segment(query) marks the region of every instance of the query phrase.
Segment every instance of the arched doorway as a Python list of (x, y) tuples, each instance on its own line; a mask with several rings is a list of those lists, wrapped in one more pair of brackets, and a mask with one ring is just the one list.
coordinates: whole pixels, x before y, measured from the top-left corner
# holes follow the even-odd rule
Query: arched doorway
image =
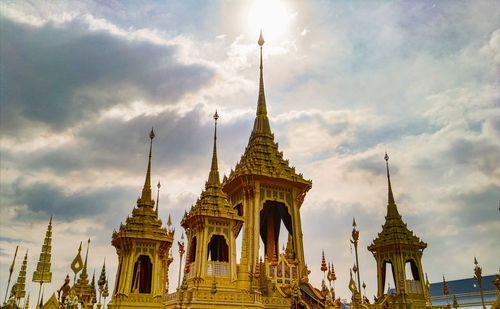
[(260, 212), (260, 235), (264, 245), (264, 254), (270, 262), (273, 258), (273, 256), (279, 257), (279, 240), (281, 221), (283, 223), (289, 234), (293, 237), (292, 219), (285, 204), (280, 202), (267, 200), (264, 204), (262, 209)]
[(132, 283), (131, 292), (136, 293), (151, 293), (152, 268), (152, 264), (149, 256), (145, 255), (140, 255), (134, 265), (134, 273)]

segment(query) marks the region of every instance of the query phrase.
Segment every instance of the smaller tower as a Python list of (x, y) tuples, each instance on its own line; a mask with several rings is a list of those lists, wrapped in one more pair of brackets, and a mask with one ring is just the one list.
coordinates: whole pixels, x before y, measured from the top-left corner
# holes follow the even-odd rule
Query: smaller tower
[(131, 217), (127, 217), (125, 224), (121, 224), (118, 232), (114, 232), (112, 236), (112, 244), (116, 249), (118, 257), (118, 269), (111, 301), (108, 305), (110, 309), (119, 308), (163, 308), (163, 296), (166, 292), (168, 265), (168, 253), (171, 247), (173, 240), (174, 231), (163, 227), (153, 200), (151, 192), (151, 170), (152, 142), (155, 135), (151, 129), (149, 156), (146, 177), (141, 196), (137, 201), (137, 206), (133, 209)]
[[(386, 220), (381, 231), (373, 242), (368, 248), (375, 257), (377, 264), (377, 275), (378, 281), (377, 304), (381, 305), (390, 304), (392, 308), (425, 308), (428, 303), (428, 293), (425, 285), (421, 262), (422, 254), (427, 245), (411, 232), (402, 220), (395, 203), (391, 185), (388, 163), (389, 158), (386, 152), (385, 157), (388, 182), (388, 200)], [(386, 278), (386, 274), (388, 267), (391, 271), (395, 286), (395, 293), (385, 297), (384, 289), (385, 283), (392, 278)]]
[(209, 291), (213, 291), (213, 286), (217, 285), (217, 290), (235, 288), (235, 280), (237, 280), (235, 239), (243, 224), (243, 219), (231, 206), (227, 196), (222, 190), (222, 186), (219, 177), (216, 142), (218, 113), (216, 112), (214, 116), (215, 123), (212, 160), (210, 172), (203, 191), (196, 203), (182, 219), (181, 224), (185, 229), (188, 241), (186, 260), (187, 291), (193, 288)]

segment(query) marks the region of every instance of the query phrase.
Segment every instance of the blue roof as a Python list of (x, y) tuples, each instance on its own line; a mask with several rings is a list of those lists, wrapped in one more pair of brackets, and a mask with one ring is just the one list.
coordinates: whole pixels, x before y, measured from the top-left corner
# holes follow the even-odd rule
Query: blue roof
[[(464, 279), (447, 281), (448, 292), (449, 291), (448, 295), (458, 294), (473, 293), (479, 293), (480, 291), (477, 282), (474, 278), (468, 278)], [(496, 276), (494, 275), (487, 276), (483, 276), (482, 278), (483, 292), (492, 291), (496, 291), (496, 287), (493, 285), (492, 280), (494, 280)], [(443, 282), (430, 283), (430, 297), (443, 296)]]

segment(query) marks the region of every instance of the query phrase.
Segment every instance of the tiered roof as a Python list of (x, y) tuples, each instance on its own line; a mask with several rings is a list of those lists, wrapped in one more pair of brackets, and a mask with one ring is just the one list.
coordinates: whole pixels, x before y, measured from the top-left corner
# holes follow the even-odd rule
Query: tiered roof
[(219, 117), (217, 110), (214, 116), (215, 124), (212, 161), (208, 179), (205, 184), (205, 188), (196, 202), (191, 208), (189, 212), (186, 212), (181, 222), (181, 226), (188, 227), (193, 219), (200, 216), (224, 217), (244, 221), (230, 205), (227, 194), (222, 190), (222, 186), (220, 182), (218, 167), (216, 142), (217, 136), (217, 121)]
[(389, 157), (386, 153), (385, 155), (388, 183), (388, 197), (387, 214), (385, 217), (386, 221), (382, 227), (382, 231), (378, 234), (377, 238), (373, 240), (373, 243), (367, 248), (371, 251), (375, 251), (379, 248), (390, 245), (399, 244), (404, 244), (413, 246), (419, 249), (423, 249), (427, 247), (426, 243), (420, 240), (420, 238), (414, 235), (412, 231), (408, 229), (406, 223), (404, 223), (398, 211), (394, 198), (392, 190), (388, 165), (388, 161)]
[(115, 246), (119, 244), (123, 237), (159, 240), (173, 242), (174, 228), (162, 228), (162, 222), (158, 217), (158, 212), (154, 208), (155, 203), (151, 196), (151, 163), (152, 141), (155, 136), (153, 128), (150, 133), (150, 145), (148, 165), (144, 187), (143, 187), (141, 196), (137, 201), (137, 207), (134, 208), (132, 212), (132, 216), (127, 217), (125, 224), (121, 224), (118, 232), (115, 231), (112, 236), (112, 244)]
[(229, 177), (224, 179), (224, 187), (242, 175), (256, 175), (274, 178), (279, 178), (296, 183), (305, 190), (311, 189), (312, 181), (304, 179), (302, 174), (296, 173), (295, 168), (289, 166), (289, 161), (282, 158), (283, 154), (278, 148), (278, 144), (274, 140), (274, 135), (271, 131), (267, 114), (266, 102), (265, 98), (263, 78), (262, 47), (264, 41), (261, 31), (260, 37), (258, 42), (260, 46), (260, 73), (259, 92), (256, 116), (252, 132), (250, 136), (249, 141), (244, 153), (241, 158), (239, 163), (237, 163), (235, 169), (231, 171)]

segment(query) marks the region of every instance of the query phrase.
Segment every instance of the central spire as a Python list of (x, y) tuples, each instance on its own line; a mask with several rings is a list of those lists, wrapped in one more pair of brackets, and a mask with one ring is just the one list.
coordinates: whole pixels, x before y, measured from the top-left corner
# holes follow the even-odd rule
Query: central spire
[(211, 169), (209, 175), (208, 181), (207, 182), (207, 186), (210, 185), (219, 185), (220, 183), (218, 168), (217, 157), (216, 141), (217, 137), (217, 121), (219, 117), (217, 110), (213, 116), (214, 120), (215, 120), (214, 131), (213, 153), (212, 158)]
[(262, 47), (265, 42), (263, 38), (262, 31), (261, 29), (259, 38), (258, 43), (260, 47), (260, 71), (259, 92), (257, 108), (256, 117), (254, 124), (253, 133), (258, 133), (271, 134), (271, 132), (269, 124), (269, 120), (267, 116), (267, 112), (265, 96), (264, 90), (263, 73), (263, 64)]
[(388, 182), (388, 204), (387, 217), (390, 218), (400, 218), (394, 199), (391, 185), (389, 169), (388, 164), (389, 157), (387, 153), (386, 152), (384, 158), (386, 162), (386, 166)]
[(152, 129), (149, 135), (150, 139), (150, 146), (148, 164), (145, 182), (144, 186), (142, 190), (142, 194), (140, 199), (144, 202), (148, 202), (151, 201), (151, 179), (150, 181), (151, 175), (151, 167), (152, 147), (152, 141), (155, 136), (155, 134), (153, 128)]

